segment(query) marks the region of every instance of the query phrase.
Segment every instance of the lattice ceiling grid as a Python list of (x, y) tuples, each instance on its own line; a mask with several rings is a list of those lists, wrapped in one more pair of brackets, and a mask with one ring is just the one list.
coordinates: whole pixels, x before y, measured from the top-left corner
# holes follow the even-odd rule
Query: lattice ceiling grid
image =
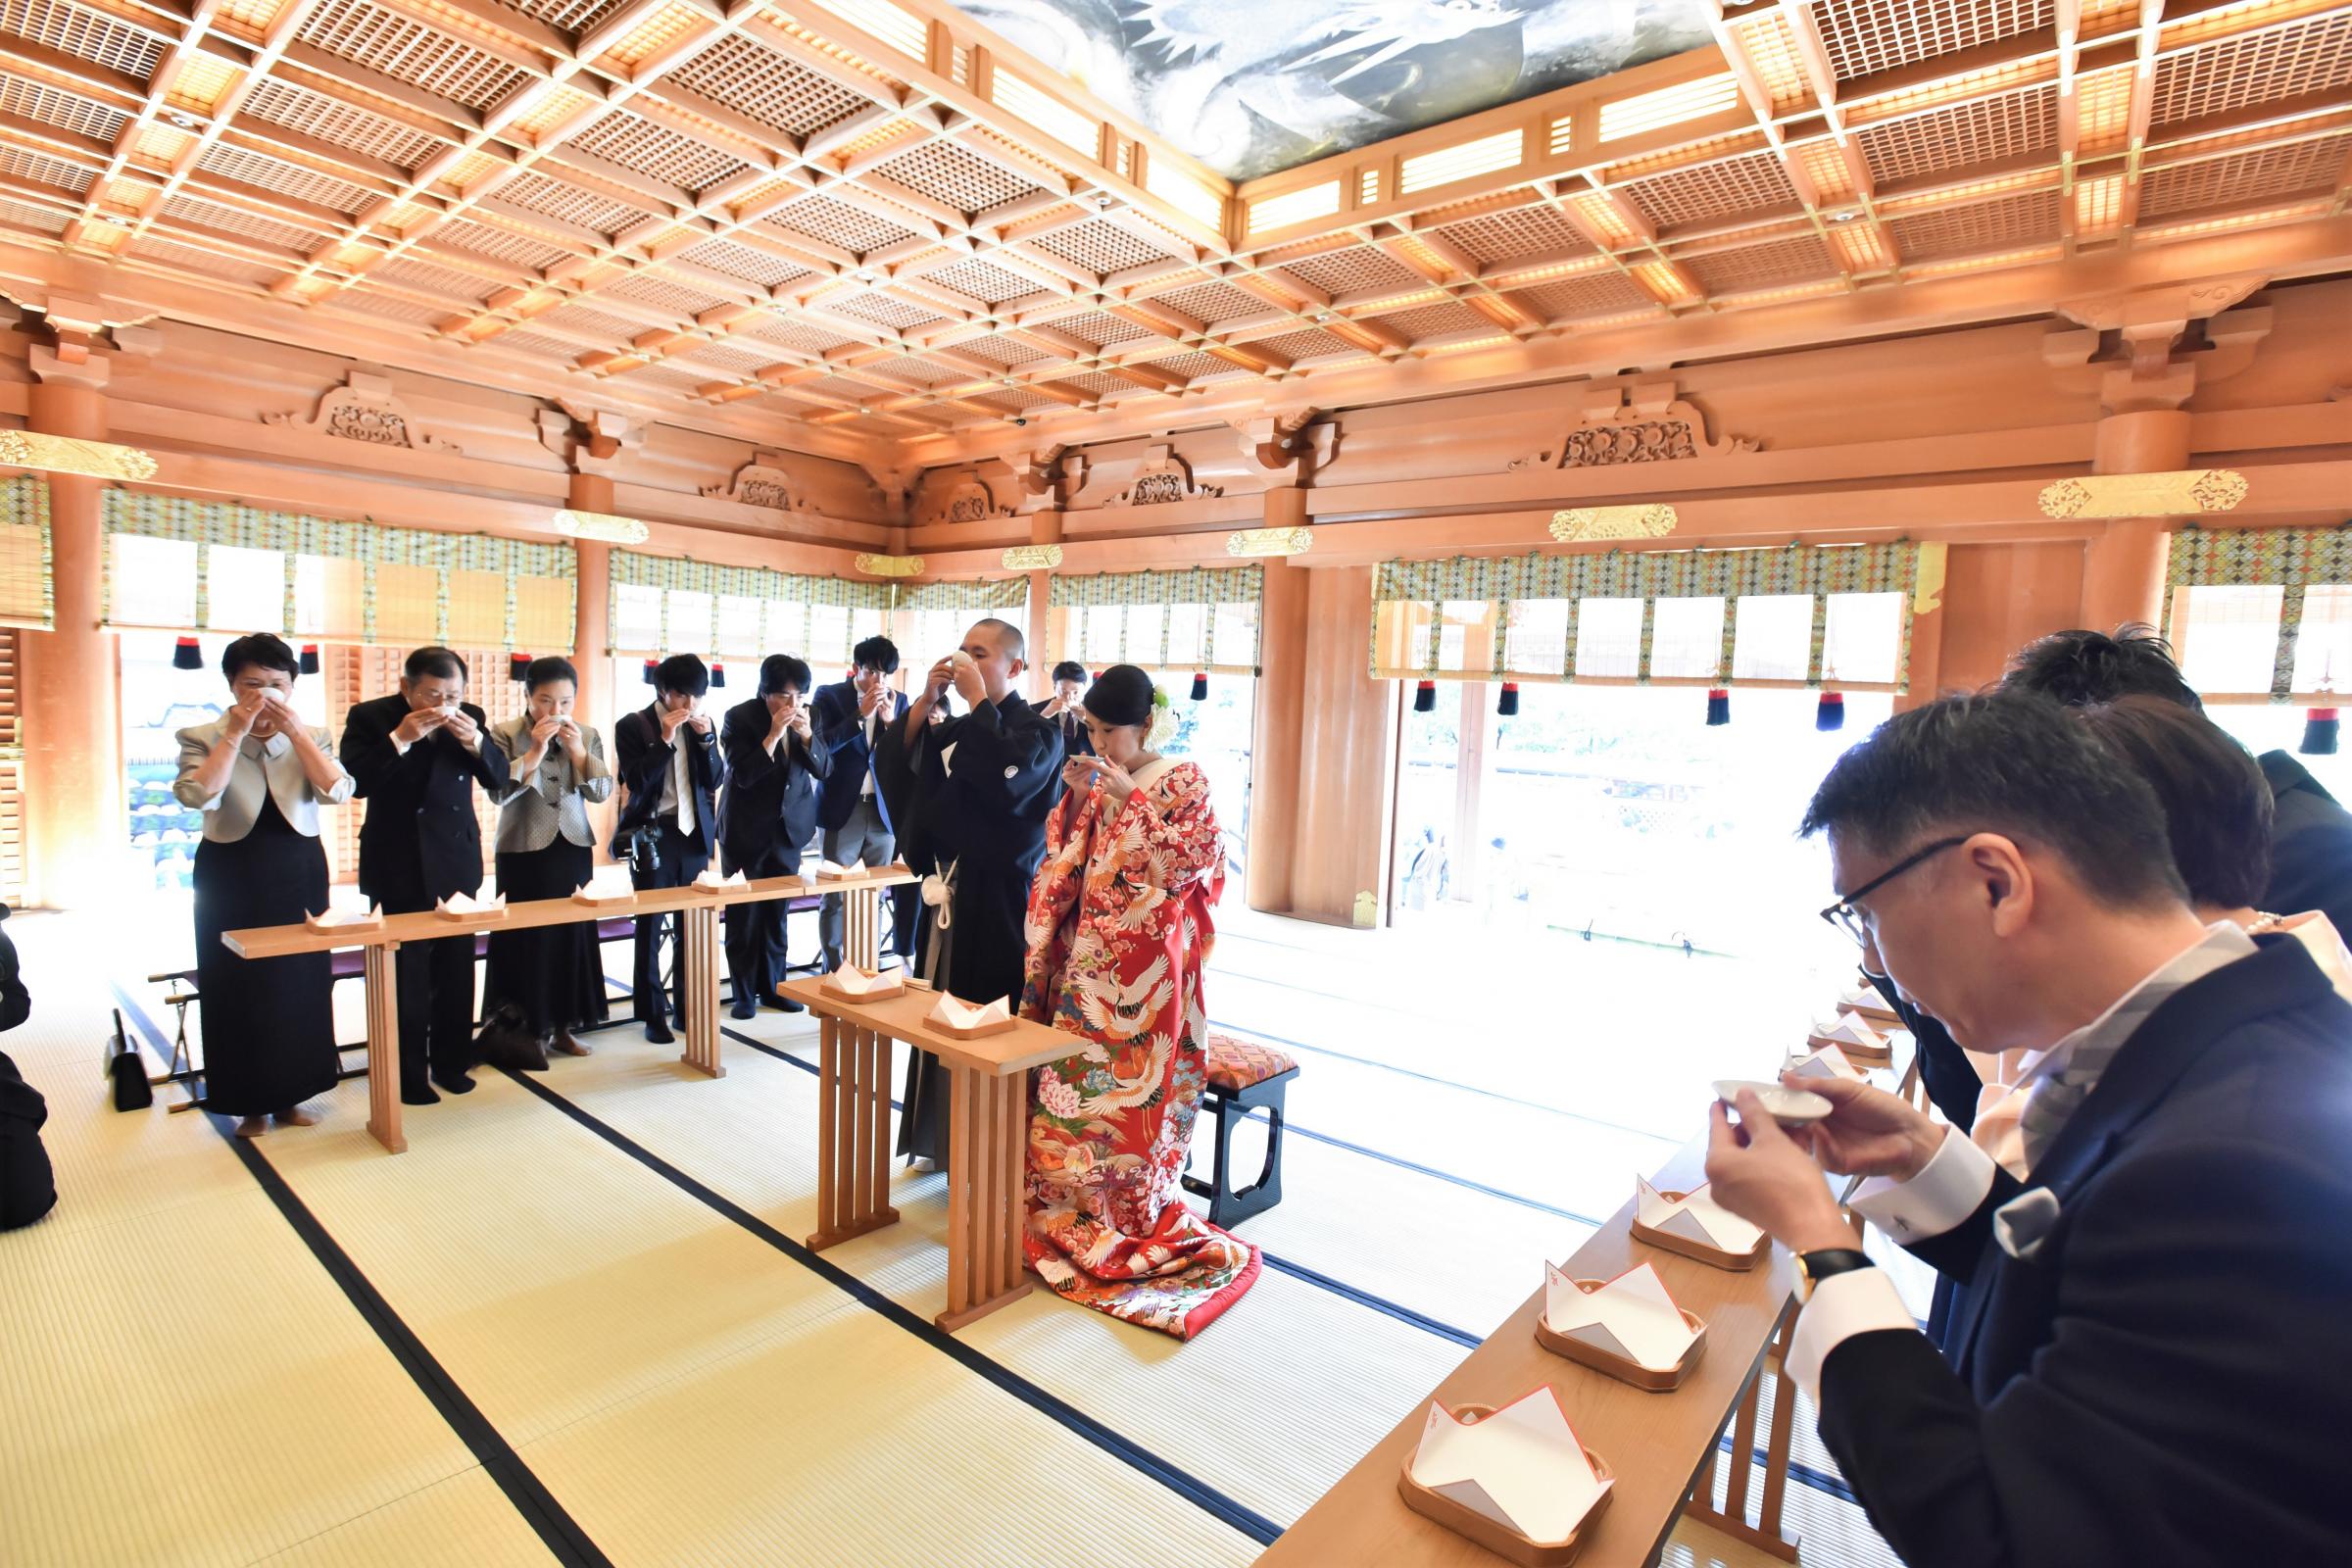
[(2007, 266), (2211, 228), (2342, 214), (2352, 185), (2352, 0), (2265, 0), (2198, 9), (2081, 0), (1777, 0), (1728, 8), (1707, 50), (1235, 189), (1031, 66), (997, 55), (941, 0), (797, 0), (721, 8), (683, 0), (0, 0), (0, 234), (457, 340), (509, 367), (567, 366), (657, 398), (738, 402), (825, 423), (858, 419), (879, 439), (1130, 403), (1146, 410), (1204, 389)]

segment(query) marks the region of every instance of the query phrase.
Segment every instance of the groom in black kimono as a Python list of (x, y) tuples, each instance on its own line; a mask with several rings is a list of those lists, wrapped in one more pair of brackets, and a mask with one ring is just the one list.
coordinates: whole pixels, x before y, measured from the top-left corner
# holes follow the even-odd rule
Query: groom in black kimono
[[(874, 767), (907, 865), (925, 878), (913, 967), (939, 990), (979, 1004), (1020, 995), (1025, 955), (1025, 909), (1032, 879), (1043, 858), (1046, 819), (1059, 798), (1063, 749), (1059, 731), (1013, 689), (1025, 666), (1025, 641), (1019, 628), (990, 617), (971, 626), (959, 651), (933, 664), (902, 722), (885, 726), (878, 737)], [(899, 1152), (944, 1164), (948, 1153), (949, 1072), (936, 1057), (918, 1051), (909, 1062)], [(933, 725), (933, 711), (953, 685), (968, 711)]]

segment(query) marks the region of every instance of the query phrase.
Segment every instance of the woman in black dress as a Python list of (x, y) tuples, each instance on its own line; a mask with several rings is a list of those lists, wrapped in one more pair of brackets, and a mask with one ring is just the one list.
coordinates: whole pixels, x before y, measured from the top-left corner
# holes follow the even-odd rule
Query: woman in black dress
[[(595, 835), (586, 808), (611, 797), (614, 783), (600, 734), (574, 716), (577, 673), (566, 660), (551, 657), (533, 661), (524, 673), (528, 702), (524, 714), (492, 727), (491, 739), (508, 757), (511, 783), (503, 801), (496, 842), (497, 887), (511, 903), (569, 897), (592, 876)], [(594, 920), (490, 934), (484, 1003), (485, 1016), (506, 1001), (519, 1005), (530, 1028), (557, 1054), (586, 1056), (590, 1049), (575, 1038), (572, 1028), (606, 1018), (605, 987)]]
[(328, 866), (319, 837), (319, 807), (348, 802), (354, 783), (334, 758), (332, 737), (305, 727), (291, 706), (298, 665), (292, 649), (276, 635), (257, 634), (233, 640), (221, 658), (232, 704), (218, 721), (179, 731), (180, 766), (173, 793), (183, 805), (204, 812), (203, 839), (192, 865), (207, 1108), (240, 1117), (239, 1137), (259, 1137), (273, 1113), (280, 1125), (310, 1125), (318, 1119), (301, 1102), (333, 1089), (339, 1072), (331, 1009), (329, 956), (325, 952), (247, 961), (220, 941), (224, 930), (296, 923), (327, 907)]

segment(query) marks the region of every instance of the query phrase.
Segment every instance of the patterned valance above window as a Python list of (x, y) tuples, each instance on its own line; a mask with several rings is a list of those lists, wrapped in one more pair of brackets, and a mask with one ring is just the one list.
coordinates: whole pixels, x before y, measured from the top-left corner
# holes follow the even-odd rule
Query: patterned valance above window
[(2328, 704), (2352, 690), (2352, 524), (2324, 528), (2183, 528), (2172, 536), (2168, 567), (2168, 631), (2190, 684), (2211, 699)]
[(0, 625), (40, 630), (54, 629), (54, 584), (47, 482), (39, 477), (26, 475), (0, 480)]
[(855, 643), (878, 632), (907, 642), (919, 627), (934, 642), (940, 633), (927, 617), (937, 612), (955, 616), (998, 613), (1016, 619), (1028, 594), (1025, 578), (900, 584), (799, 574), (617, 551), (612, 555), (612, 653), (645, 658), (682, 652), (743, 661), (774, 653), (796, 653), (820, 670), (847, 665)]
[(1903, 690), (1907, 680), (1909, 627), (1923, 565), (1939, 578), (1942, 546), (1898, 542), (1851, 546), (1789, 546), (1772, 549), (1583, 553), (1387, 563), (1376, 570), (1371, 670), (1375, 677), (1707, 685), (1834, 686), (1848, 690)]
[(412, 647), (427, 644), (570, 652), (575, 636), (576, 555), (571, 545), (405, 528), (259, 510), (231, 502), (199, 501), (117, 488), (105, 494), (105, 525), (110, 535), (103, 614), (108, 625), (185, 631), (272, 632), (302, 641)]
[(1263, 567), (1249, 566), (1054, 576), (1051, 583), (1051, 660), (1074, 660), (1098, 670), (1125, 662), (1152, 669), (1187, 669), (1209, 673), (1254, 675), (1257, 671)]

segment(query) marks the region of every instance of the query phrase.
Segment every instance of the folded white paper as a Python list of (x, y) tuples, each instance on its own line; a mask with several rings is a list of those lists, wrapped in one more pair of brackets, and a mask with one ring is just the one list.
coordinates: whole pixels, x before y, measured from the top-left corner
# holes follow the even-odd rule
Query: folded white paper
[(708, 866), (696, 878), (693, 885), (698, 888), (717, 890), (745, 886), (747, 882), (745, 874), (739, 870), (731, 875), (722, 877), (714, 866)]
[(438, 902), (437, 907), (440, 911), (453, 916), (466, 916), (503, 911), (507, 906), (507, 900), (503, 893), (485, 901), (460, 891)]
[(1840, 1009), (1876, 1014), (1883, 1016), (1892, 1016), (1892, 1009), (1879, 991), (1871, 985), (1858, 985), (1839, 1001)]
[(1582, 1341), (1649, 1369), (1664, 1371), (1673, 1368), (1696, 1337), (1651, 1265), (1644, 1262), (1588, 1295), (1557, 1267), (1546, 1264), (1545, 1325), (1555, 1334)]
[(858, 875), (862, 867), (839, 864), (828, 859), (820, 859), (814, 873), (818, 880), (840, 880)]
[(1704, 1186), (1677, 1200), (1667, 1200), (1648, 1180), (1638, 1177), (1638, 1216), (1643, 1226), (1736, 1255), (1752, 1250), (1763, 1234), (1759, 1228), (1715, 1204)]
[(886, 967), (870, 973), (854, 964), (845, 964), (826, 976), (822, 986), (825, 990), (853, 998), (895, 989), (903, 984), (904, 977), (896, 967)]
[(1560, 1542), (1575, 1532), (1613, 1483), (1597, 1479), (1551, 1388), (1542, 1386), (1473, 1424), (1464, 1424), (1434, 1400), (1410, 1469), (1416, 1484), (1449, 1497), (1535, 1543)]
[(943, 993), (927, 1016), (927, 1021), (952, 1028), (968, 1030), (1005, 1021), (1010, 1015), (1009, 997), (982, 1005), (977, 1005)]
[(330, 929), (382, 923), (383, 913), (379, 905), (363, 911), (330, 908), (308, 917), (307, 923), (315, 928)]
[(1830, 1045), (1801, 1055), (1791, 1061), (1787, 1070), (1798, 1076), (1816, 1078), (1846, 1078), (1866, 1081), (1868, 1073), (1853, 1063), (1837, 1045)]
[(1817, 1030), (1812, 1038), (1823, 1043), (1844, 1046), (1852, 1046), (1873, 1052), (1886, 1052), (1889, 1042), (1857, 1013), (1846, 1012), (1830, 1028)]

